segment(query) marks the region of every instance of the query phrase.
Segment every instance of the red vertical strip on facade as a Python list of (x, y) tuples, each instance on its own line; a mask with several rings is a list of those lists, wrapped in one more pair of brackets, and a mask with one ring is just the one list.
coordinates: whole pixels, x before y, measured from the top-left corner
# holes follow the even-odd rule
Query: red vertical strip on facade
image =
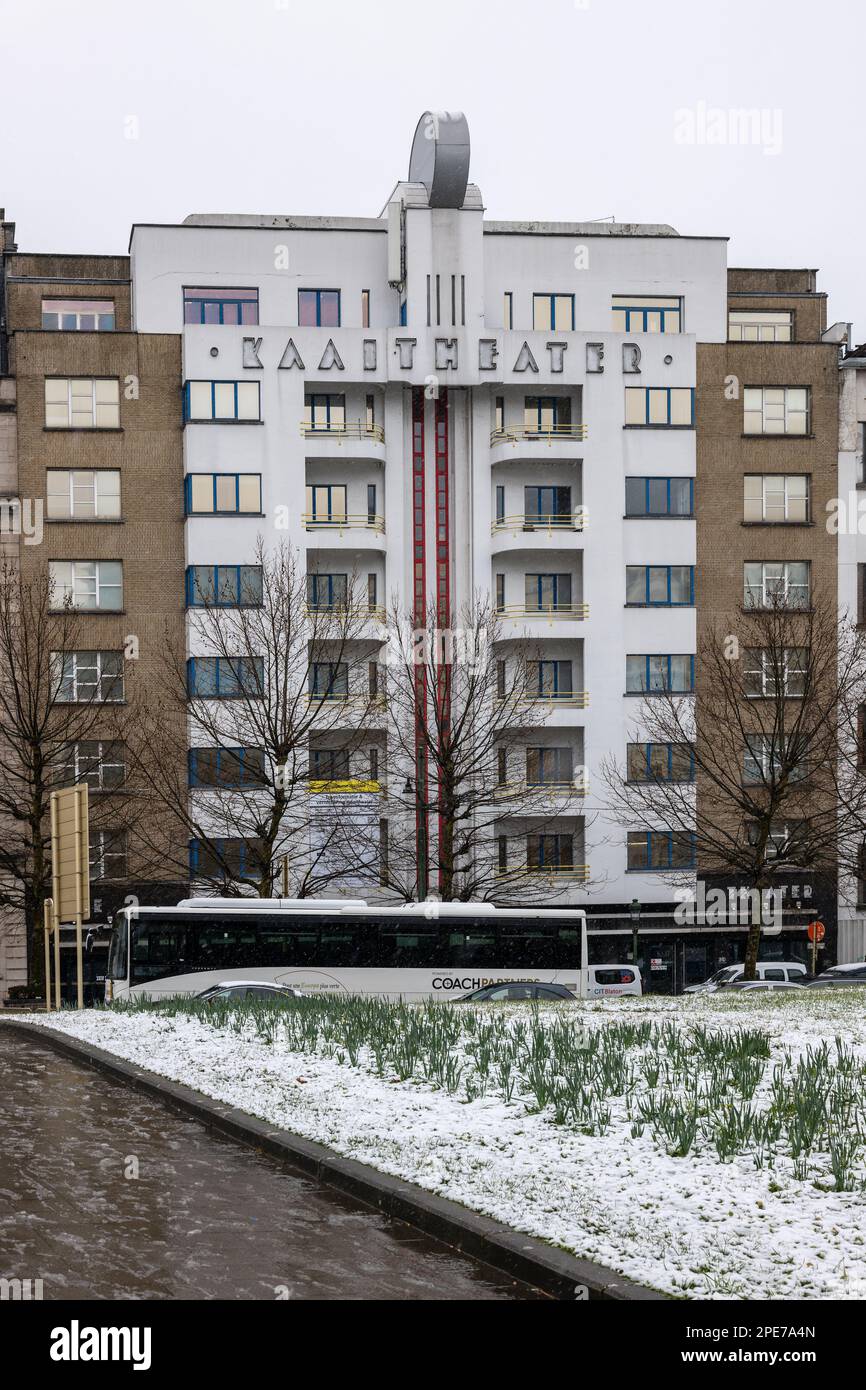
[[(435, 407), (436, 575), (436, 600), (437, 624), (441, 635), (437, 652), (438, 666), (436, 695), (439, 725), (443, 737), (447, 739), (450, 721), (452, 645), (451, 626), (451, 590), (449, 463), (449, 414), (447, 389), (441, 389)], [(443, 818), (440, 812), (438, 828), (440, 851), (443, 844)], [(441, 891), (443, 887), (443, 873), (440, 868), (439, 885)]]
[[(427, 624), (425, 467), (425, 396), (423, 388), (412, 388), (412, 556), (413, 614), (416, 631), (426, 632)], [(419, 898), (426, 898), (429, 884), (428, 828), (427, 817), (428, 787), (427, 760), (423, 735), (423, 722), (427, 716), (427, 689), (425, 657), (423, 652), (415, 670), (416, 768), (416, 840)]]

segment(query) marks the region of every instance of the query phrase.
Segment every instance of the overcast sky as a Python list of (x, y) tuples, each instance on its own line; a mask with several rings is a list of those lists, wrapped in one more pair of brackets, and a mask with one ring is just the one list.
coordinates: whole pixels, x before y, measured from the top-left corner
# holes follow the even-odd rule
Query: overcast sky
[[(124, 252), (132, 221), (176, 222), (192, 211), (376, 215), (397, 179), (406, 176), (412, 134), (424, 109), (461, 109), (468, 115), (473, 147), (472, 172), (491, 219), (666, 221), (683, 233), (731, 236), (730, 265), (818, 267), (831, 319), (854, 320), (857, 339), (866, 338), (866, 277), (863, 273), (864, 185), (863, 83), (866, 19), (864, 0), (496, 0), (42, 0), (0, 0), (0, 198), (23, 250)], [(759, 112), (745, 142), (734, 112)]]

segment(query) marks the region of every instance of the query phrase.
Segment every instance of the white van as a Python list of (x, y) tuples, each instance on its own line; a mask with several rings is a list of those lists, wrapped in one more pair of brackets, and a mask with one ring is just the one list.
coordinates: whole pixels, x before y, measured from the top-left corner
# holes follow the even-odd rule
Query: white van
[[(808, 976), (807, 966), (799, 962), (789, 962), (773, 961), (758, 963), (756, 969), (756, 979), (762, 981), (804, 984)], [(687, 987), (685, 994), (714, 993), (721, 987), (742, 979), (745, 973), (745, 966), (741, 964), (722, 968), (703, 984)]]
[(641, 972), (635, 965), (590, 965), (587, 970), (587, 996), (589, 999), (630, 995), (643, 996)]

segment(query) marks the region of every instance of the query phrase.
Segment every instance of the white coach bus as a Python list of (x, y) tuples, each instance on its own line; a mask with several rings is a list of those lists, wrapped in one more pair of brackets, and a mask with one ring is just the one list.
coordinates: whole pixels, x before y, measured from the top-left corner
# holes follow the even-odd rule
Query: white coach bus
[[(411, 1001), (455, 998), (489, 984), (530, 981), (563, 985), (580, 997), (641, 992), (639, 974), (630, 967), (600, 967), (606, 982), (595, 986), (594, 971), (587, 970), (587, 924), (583, 910), (507, 909), (484, 905), (440, 903), (381, 909), (360, 901), (187, 899), (175, 908), (125, 908), (114, 917), (105, 996), (108, 1003), (139, 994), (155, 999), (195, 994), (231, 978), (290, 985), (312, 994), (341, 993)], [(610, 974), (621, 968), (623, 978), (618, 987), (609, 987)]]

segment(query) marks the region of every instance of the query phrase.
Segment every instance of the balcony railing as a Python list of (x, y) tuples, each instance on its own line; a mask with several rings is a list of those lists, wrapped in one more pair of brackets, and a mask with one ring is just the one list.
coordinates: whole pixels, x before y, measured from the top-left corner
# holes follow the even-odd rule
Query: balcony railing
[(366, 441), (384, 444), (385, 440), (384, 427), (376, 424), (370, 424), (359, 420), (357, 421), (347, 421), (341, 424), (314, 424), (309, 421), (302, 421), (300, 427), (301, 433), (306, 439), (321, 437), (339, 441), (344, 439)]
[(493, 522), (491, 528), (492, 534), (507, 531), (539, 532), (548, 535), (554, 532), (582, 532), (588, 526), (588, 515), (585, 508), (580, 508), (574, 513), (535, 515), (519, 514), (500, 517)]
[(585, 604), (552, 604), (547, 606), (529, 607), (517, 605), (496, 606), (496, 612), (498, 616), (514, 619), (538, 618), (553, 621), (585, 621), (589, 615), (589, 606)]
[(587, 709), (589, 705), (589, 693), (585, 691), (573, 691), (575, 692), (550, 695), (527, 696), (518, 700), (518, 704), (534, 707), (540, 707), (544, 709)]
[(367, 620), (371, 622), (384, 623), (388, 620), (385, 606), (361, 604), (351, 606), (334, 603), (330, 605), (323, 604), (313, 605), (308, 604), (306, 610), (308, 618), (312, 621), (320, 621), (324, 620), (345, 623), (355, 621)]
[(588, 435), (588, 427), (583, 424), (556, 424), (543, 429), (538, 427), (518, 426), (499, 427), (492, 431), (490, 439), (491, 447), (500, 444), (516, 444), (522, 442), (535, 442), (551, 444), (558, 441), (584, 441)]
[(537, 865), (531, 865), (527, 864), (498, 869), (496, 877), (501, 880), (510, 878), (531, 876), (546, 879), (552, 882), (588, 882), (590, 878), (590, 867), (586, 865), (559, 866)]
[(307, 703), (311, 706), (321, 706), (326, 708), (363, 709), (367, 708), (379, 711), (385, 708), (385, 698), (383, 694), (373, 695), (360, 693), (320, 692), (307, 692)]
[(567, 781), (555, 782), (547, 781), (543, 782), (517, 781), (500, 784), (497, 788), (497, 798), (507, 799), (548, 793), (552, 796), (572, 796), (585, 797), (589, 795), (589, 782), (587, 776)]
[(372, 513), (356, 514), (351, 514), (329, 517), (320, 517), (305, 513), (302, 518), (303, 523), (308, 531), (338, 530), (341, 534), (344, 530), (368, 530), (384, 534), (385, 530), (385, 518)]

